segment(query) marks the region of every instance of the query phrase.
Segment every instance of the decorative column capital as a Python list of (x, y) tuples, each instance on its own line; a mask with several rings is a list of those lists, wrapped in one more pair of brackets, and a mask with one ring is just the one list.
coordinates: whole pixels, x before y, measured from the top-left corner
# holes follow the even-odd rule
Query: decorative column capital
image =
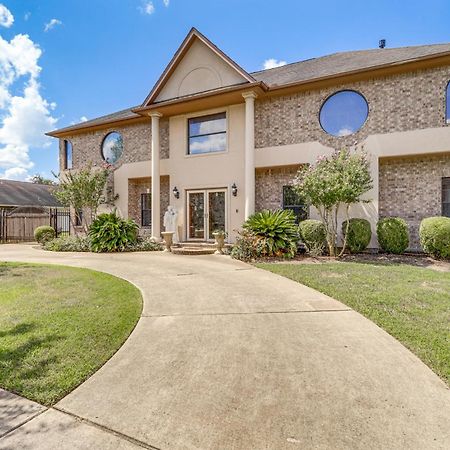
[(242, 96), (245, 100), (250, 99), (255, 99), (259, 96), (253, 91), (249, 91), (242, 93)]
[(158, 119), (162, 117), (163, 115), (163, 114), (157, 111), (153, 111), (148, 114), (152, 119), (154, 118), (158, 118)]

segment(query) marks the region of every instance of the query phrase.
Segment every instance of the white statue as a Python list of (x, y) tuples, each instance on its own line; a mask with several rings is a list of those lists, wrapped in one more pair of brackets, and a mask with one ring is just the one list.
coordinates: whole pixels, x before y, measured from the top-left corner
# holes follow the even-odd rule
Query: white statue
[(177, 224), (178, 220), (178, 213), (175, 207), (168, 205), (167, 210), (164, 215), (164, 219), (163, 223), (165, 228), (165, 231), (170, 232), (174, 232), (173, 239), (174, 244), (179, 242), (178, 235), (178, 228)]

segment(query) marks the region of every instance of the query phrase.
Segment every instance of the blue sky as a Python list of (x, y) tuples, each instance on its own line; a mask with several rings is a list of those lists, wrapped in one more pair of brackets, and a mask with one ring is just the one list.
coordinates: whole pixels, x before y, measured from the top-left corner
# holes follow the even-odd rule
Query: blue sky
[(377, 47), (379, 38), (386, 38), (388, 47), (450, 42), (450, 3), (446, 0), (412, 1), (311, 1), (201, 0), (156, 0), (152, 2), (139, 0), (0, 0), (0, 52), (0, 177), (23, 179), (38, 172), (49, 176), (52, 170), (57, 170), (57, 144), (55, 140), (42, 138), (43, 132), (141, 103), (191, 27), (196, 27), (248, 71), (260, 70), (268, 59), (291, 62), (340, 51)]

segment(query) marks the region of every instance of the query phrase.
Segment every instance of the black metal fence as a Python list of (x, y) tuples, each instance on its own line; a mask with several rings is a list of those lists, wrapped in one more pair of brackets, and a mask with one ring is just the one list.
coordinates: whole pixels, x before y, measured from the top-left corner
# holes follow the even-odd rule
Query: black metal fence
[(18, 207), (13, 209), (0, 209), (0, 242), (27, 242), (34, 241), (34, 231), (38, 226), (49, 225), (54, 228), (57, 236), (66, 235), (70, 234), (70, 212), (68, 209), (54, 208)]

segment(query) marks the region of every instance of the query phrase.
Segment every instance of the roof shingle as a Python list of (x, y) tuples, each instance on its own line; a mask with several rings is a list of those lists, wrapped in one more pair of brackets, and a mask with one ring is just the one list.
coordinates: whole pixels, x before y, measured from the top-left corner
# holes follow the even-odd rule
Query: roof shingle
[(35, 206), (56, 207), (60, 207), (61, 205), (53, 195), (52, 193), (55, 189), (55, 186), (44, 185), (27, 182), (0, 179), (0, 206)]

